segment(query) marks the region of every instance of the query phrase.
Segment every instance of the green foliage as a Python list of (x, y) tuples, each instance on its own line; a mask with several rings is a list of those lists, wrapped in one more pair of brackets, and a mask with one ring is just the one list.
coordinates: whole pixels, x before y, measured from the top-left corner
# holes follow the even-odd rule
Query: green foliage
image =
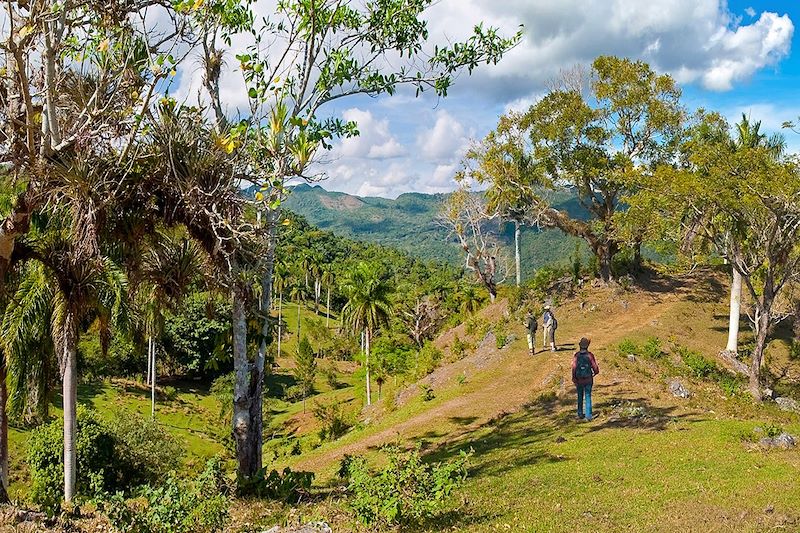
[(340, 403), (334, 401), (326, 404), (316, 403), (313, 409), (313, 413), (320, 422), (321, 426), (319, 434), (322, 440), (335, 440), (344, 435), (353, 424), (352, 418), (345, 413)]
[(418, 378), (424, 377), (432, 372), (437, 368), (443, 357), (442, 352), (431, 343), (427, 342), (417, 353), (414, 376)]
[(619, 344), (617, 350), (619, 355), (625, 357), (629, 355), (635, 355), (640, 353), (640, 348), (634, 340), (628, 339), (623, 339)]
[(309, 494), (314, 477), (313, 472), (293, 471), (287, 467), (281, 472), (274, 470), (260, 469), (251, 479), (238, 479), (238, 485), (237, 494), (241, 496), (252, 496), (292, 503), (298, 502), (302, 498)]
[(697, 352), (684, 347), (678, 347), (678, 353), (683, 361), (687, 366), (692, 374), (696, 377), (701, 378), (709, 378), (717, 372), (717, 366), (714, 362), (707, 359)]
[(230, 497), (221, 462), (216, 459), (208, 462), (203, 472), (194, 480), (181, 480), (173, 474), (168, 475), (164, 483), (155, 487), (148, 485), (141, 487), (137, 498), (127, 501), (121, 492), (101, 499), (98, 506), (108, 517), (114, 527), (124, 533), (187, 533), (220, 531), (229, 520), (228, 509), (230, 502)]
[(793, 361), (800, 360), (800, 340), (792, 340), (789, 349), (789, 358)]
[(544, 267), (537, 270), (536, 271), (528, 284), (535, 298), (541, 301), (547, 297), (551, 292), (551, 288), (555, 282), (564, 276), (565, 272), (563, 269), (554, 267)]
[(347, 470), (348, 490), (351, 495), (350, 506), (358, 519), (369, 526), (377, 527), (418, 525), (433, 518), (444, 509), (448, 499), (463, 483), (467, 475), (468, 454), (462, 452), (459, 458), (442, 463), (427, 464), (421, 458), (419, 448), (404, 452), (392, 446), (387, 450), (389, 463), (377, 472), (370, 472), (364, 457), (349, 457), (340, 470)]
[(299, 342), (297, 351), (295, 357), (295, 365), (294, 374), (297, 381), (302, 390), (302, 396), (304, 400), (313, 390), (314, 382), (316, 378), (317, 364), (316, 358), (307, 337), (303, 336)]
[(336, 368), (332, 363), (323, 367), (322, 372), (326, 382), (331, 389), (334, 390), (338, 389), (341, 385)]
[(464, 341), (456, 334), (450, 349), (452, 356), (456, 359), (461, 359), (465, 354), (469, 347), (469, 344)]
[(642, 347), (641, 351), (641, 355), (648, 358), (653, 359), (657, 359), (662, 357), (663, 355), (662, 347), (660, 339), (656, 337), (649, 337), (646, 341)]
[(430, 385), (424, 384), (420, 385), (421, 396), (422, 400), (427, 402), (433, 400), (435, 396), (433, 389)]
[[(147, 421), (139, 417), (128, 417), (111, 425), (90, 409), (79, 407), (77, 414), (77, 436), (76, 443), (77, 465), (77, 492), (90, 498), (103, 493), (127, 490), (134, 486), (159, 479), (166, 472), (176, 467), (182, 454), (181, 446), (156, 423)], [(33, 430), (29, 443), (28, 456), (32, 479), (31, 500), (49, 513), (55, 513), (63, 497), (63, 422), (57, 420)]]
[(176, 311), (165, 315), (163, 344), (166, 357), (165, 364), (177, 373), (185, 373), (191, 376), (212, 376), (232, 369), (232, 349), (230, 344), (231, 310), (229, 301), (218, 294), (206, 292), (196, 292), (188, 295)]

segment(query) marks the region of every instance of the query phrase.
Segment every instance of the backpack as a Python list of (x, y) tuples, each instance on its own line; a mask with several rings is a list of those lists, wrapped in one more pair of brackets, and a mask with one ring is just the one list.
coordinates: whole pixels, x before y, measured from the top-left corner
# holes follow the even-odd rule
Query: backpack
[(554, 332), (556, 330), (558, 326), (558, 322), (554, 315), (551, 314), (551, 327)]
[(577, 359), (575, 371), (575, 378), (581, 379), (592, 378), (594, 375), (589, 352), (577, 352)]

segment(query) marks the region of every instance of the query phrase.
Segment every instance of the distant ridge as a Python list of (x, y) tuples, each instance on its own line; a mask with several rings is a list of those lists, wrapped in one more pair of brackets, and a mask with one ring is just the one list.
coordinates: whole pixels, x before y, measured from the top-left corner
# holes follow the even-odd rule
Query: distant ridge
[[(284, 207), (305, 217), (310, 223), (339, 235), (359, 240), (378, 243), (402, 249), (424, 259), (433, 259), (459, 266), (463, 260), (460, 249), (436, 219), (446, 194), (405, 193), (393, 200), (376, 197), (361, 197), (340, 192), (327, 191), (319, 185), (300, 184), (293, 187)], [(580, 241), (555, 230), (538, 231), (530, 228), (523, 229), (521, 251), (523, 277), (529, 277), (537, 267), (555, 263), (566, 264)], [(558, 208), (567, 210), (574, 214), (582, 210), (574, 199), (566, 195), (556, 202)], [(513, 259), (513, 228), (508, 224), (503, 235), (509, 257)]]

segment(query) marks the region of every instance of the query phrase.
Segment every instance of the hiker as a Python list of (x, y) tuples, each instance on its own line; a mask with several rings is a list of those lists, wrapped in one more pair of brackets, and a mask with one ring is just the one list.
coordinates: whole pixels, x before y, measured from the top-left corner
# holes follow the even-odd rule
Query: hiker
[(535, 338), (536, 332), (538, 328), (538, 323), (534, 315), (529, 311), (528, 311), (525, 317), (525, 325), (527, 332), (527, 338), (529, 349), (530, 356), (535, 354)]
[(544, 327), (543, 330), (544, 334), (543, 341), (543, 348), (544, 350), (549, 342), (551, 352), (556, 352), (555, 338), (555, 334), (558, 324), (549, 304), (544, 306), (543, 323)]
[(588, 421), (592, 420), (592, 403), (591, 396), (593, 381), (593, 377), (599, 373), (599, 368), (593, 354), (587, 350), (591, 342), (589, 338), (584, 337), (579, 340), (579, 351), (575, 353), (572, 365), (572, 380), (577, 389), (577, 416), (579, 420), (584, 418)]

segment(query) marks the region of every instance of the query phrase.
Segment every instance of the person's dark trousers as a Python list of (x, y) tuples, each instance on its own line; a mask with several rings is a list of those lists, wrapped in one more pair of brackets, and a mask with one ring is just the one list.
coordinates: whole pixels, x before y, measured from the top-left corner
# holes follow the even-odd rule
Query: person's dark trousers
[(577, 389), (577, 414), (578, 418), (586, 418), (586, 420), (592, 420), (592, 398), (591, 400), (592, 383), (583, 385), (579, 384), (576, 385)]

